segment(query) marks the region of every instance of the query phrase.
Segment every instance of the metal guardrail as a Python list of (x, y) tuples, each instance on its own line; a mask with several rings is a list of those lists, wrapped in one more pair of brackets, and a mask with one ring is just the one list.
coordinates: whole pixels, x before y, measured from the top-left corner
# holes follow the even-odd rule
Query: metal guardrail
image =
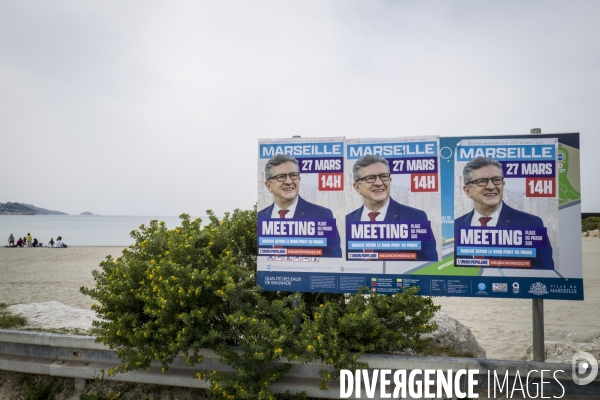
[[(112, 350), (103, 344), (95, 343), (95, 337), (43, 333), (11, 330), (0, 330), (0, 370), (70, 378), (75, 378), (75, 387), (84, 388), (86, 380), (102, 377), (103, 372), (119, 364), (120, 360), (116, 356), (116, 350)], [(572, 379), (572, 365), (568, 364), (461, 358), (366, 354), (360, 360), (368, 363), (370, 369), (409, 370), (451, 370), (456, 371), (460, 369), (479, 370), (477, 391), (482, 399), (487, 398), (488, 372), (504, 376), (506, 370), (511, 378), (509, 382), (511, 387), (515, 376), (526, 377), (530, 371), (545, 371), (544, 396), (560, 396), (563, 389), (565, 394), (561, 399), (600, 399), (600, 375), (590, 384), (583, 386), (576, 385)], [(219, 357), (209, 349), (203, 352), (204, 362), (195, 368), (183, 365), (183, 357), (177, 357), (167, 373), (162, 373), (160, 363), (154, 363), (149, 370), (139, 370), (113, 376), (104, 375), (104, 380), (194, 388), (210, 388), (210, 382), (196, 379), (193, 373), (199, 368), (221, 372), (234, 372), (230, 367), (219, 362)], [(318, 372), (324, 367), (319, 363), (300, 364), (292, 363), (291, 371), (281, 379), (271, 385), (272, 391), (279, 393), (304, 391), (310, 397), (340, 399), (340, 382), (332, 382), (328, 391), (319, 390), (320, 379)], [(535, 378), (529, 384), (539, 384), (539, 374), (529, 375)], [(551, 378), (554, 373), (560, 384)], [(361, 398), (367, 398), (363, 389)], [(375, 393), (379, 397), (379, 388)]]

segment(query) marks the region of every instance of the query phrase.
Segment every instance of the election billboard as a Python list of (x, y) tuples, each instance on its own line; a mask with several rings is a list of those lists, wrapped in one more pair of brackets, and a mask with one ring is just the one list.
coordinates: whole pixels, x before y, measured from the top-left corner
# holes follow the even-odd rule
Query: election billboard
[[(443, 137), (425, 136), (368, 139), (324, 138), (267, 139), (259, 141), (258, 218), (258, 284), (267, 290), (311, 292), (351, 293), (367, 286), (371, 292), (392, 294), (417, 285), (422, 295), (509, 298), (583, 299), (583, 286), (580, 223), (581, 207), (579, 167), (579, 133), (564, 134)], [(272, 169), (268, 164), (277, 154), (291, 157), (297, 163), (285, 161)]]

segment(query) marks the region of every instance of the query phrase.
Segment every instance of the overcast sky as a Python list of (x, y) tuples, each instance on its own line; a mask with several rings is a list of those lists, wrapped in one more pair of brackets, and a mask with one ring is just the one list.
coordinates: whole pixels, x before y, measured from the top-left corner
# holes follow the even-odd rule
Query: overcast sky
[(85, 211), (106, 215), (172, 216), (184, 212), (200, 216), (209, 208), (219, 213), (237, 208), (250, 209), (256, 201), (257, 138), (304, 136), (388, 137), (426, 135), (439, 136), (525, 134), (537, 126), (545, 133), (582, 132), (582, 211), (600, 211), (599, 159), (600, 151), (600, 1), (168, 1), (43, 1), (3, 0), (0, 9), (0, 202), (15, 201), (75, 214)]

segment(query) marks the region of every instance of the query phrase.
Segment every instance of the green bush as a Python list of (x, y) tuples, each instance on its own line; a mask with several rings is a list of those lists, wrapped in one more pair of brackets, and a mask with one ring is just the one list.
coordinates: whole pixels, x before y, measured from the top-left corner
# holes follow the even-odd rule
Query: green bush
[(591, 230), (600, 229), (600, 217), (589, 217), (582, 220), (582, 232), (586, 232)]
[[(340, 369), (365, 367), (356, 361), (362, 352), (396, 352), (411, 349), (417, 351), (427, 344), (420, 335), (436, 328), (429, 320), (437, 308), (430, 299), (417, 296), (415, 288), (393, 296), (359, 293), (355, 295), (271, 292), (263, 291), (256, 283), (256, 206), (253, 210), (228, 213), (220, 220), (209, 210), (209, 223), (201, 227), (200, 219), (192, 220), (185, 213), (181, 217), (181, 226), (170, 230), (161, 222), (153, 221), (131, 233), (136, 242), (115, 259), (108, 257), (100, 264), (101, 270), (93, 273), (96, 284), (94, 288), (81, 287), (81, 292), (97, 300), (98, 304), (92, 307), (103, 319), (95, 323), (99, 341), (117, 349), (117, 354), (123, 363), (110, 374), (149, 367), (153, 359), (160, 361), (165, 372), (177, 355), (183, 352), (186, 364), (202, 366), (201, 348), (210, 348), (218, 354), (221, 362), (230, 366), (236, 371), (235, 376), (200, 370), (197, 377), (211, 381), (211, 392), (221, 398), (274, 398), (269, 386), (292, 367), (285, 360), (304, 362), (316, 360), (334, 367), (333, 371), (322, 370), (323, 387), (338, 376)], [(299, 299), (299, 307), (292, 309), (291, 304), (295, 299)], [(299, 333), (296, 330), (296, 321), (300, 321)]]
[(390, 353), (408, 351), (418, 352), (424, 348), (428, 342), (420, 338), (422, 334), (430, 332), (435, 328), (429, 321), (438, 307), (433, 305), (430, 299), (417, 296), (418, 288), (414, 287), (392, 296), (377, 294), (362, 295), (363, 292), (348, 296), (346, 300), (340, 302), (328, 301), (319, 305), (313, 312), (312, 318), (305, 319), (300, 336), (307, 344), (307, 351), (301, 359), (308, 362), (318, 358), (324, 364), (333, 365), (335, 371), (322, 370), (320, 374), (323, 379), (321, 388), (326, 389), (330, 381), (339, 377), (340, 368), (353, 370), (367, 368), (368, 364), (357, 362), (362, 353)]

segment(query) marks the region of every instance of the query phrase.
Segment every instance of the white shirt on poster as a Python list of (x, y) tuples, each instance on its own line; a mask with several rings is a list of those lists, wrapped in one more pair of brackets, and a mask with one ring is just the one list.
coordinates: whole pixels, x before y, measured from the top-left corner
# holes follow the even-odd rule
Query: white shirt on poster
[[(500, 202), (500, 206), (499, 207), (495, 212), (488, 216), (492, 218), (492, 219), (488, 221), (487, 225), (485, 226), (490, 227), (494, 227), (497, 225), (499, 217), (502, 207), (502, 202)], [(479, 220), (482, 216), (483, 215), (479, 214), (475, 209), (473, 215), (471, 222), (471, 226), (482, 226), (480, 220)]]
[[(388, 196), (386, 203), (382, 208), (378, 210), (379, 214), (376, 216), (375, 221), (384, 221), (389, 206), (390, 200)], [(360, 220), (363, 221), (370, 221), (369, 213), (373, 212), (367, 208), (364, 204)]]
[[(285, 219), (289, 219), (293, 218), (298, 201), (298, 196), (296, 196), (296, 197), (293, 204), (286, 210), (290, 211), (285, 215)], [(276, 219), (280, 219), (279, 211), (282, 210), (276, 203), (274, 203), (273, 210), (271, 216), (271, 218)]]

